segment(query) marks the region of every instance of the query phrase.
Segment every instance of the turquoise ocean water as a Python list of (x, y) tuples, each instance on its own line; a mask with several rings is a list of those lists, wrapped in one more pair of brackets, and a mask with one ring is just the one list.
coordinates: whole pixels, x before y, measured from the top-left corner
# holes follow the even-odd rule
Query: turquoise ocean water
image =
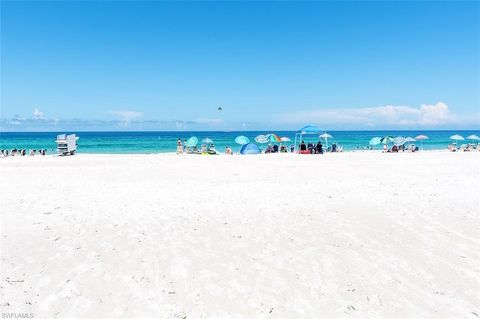
[[(218, 151), (223, 152), (226, 146), (230, 146), (235, 151), (239, 151), (240, 145), (235, 144), (234, 140), (237, 135), (245, 135), (253, 142), (255, 135), (271, 133), (262, 131), (222, 132), (147, 132), (72, 132), (79, 136), (78, 145), (78, 153), (133, 154), (175, 152), (177, 138), (184, 140), (192, 136), (197, 136), (199, 140), (207, 137), (213, 140)], [(422, 134), (429, 136), (429, 139), (424, 141), (423, 145), (425, 150), (438, 149), (446, 149), (447, 145), (453, 141), (448, 138), (455, 134), (459, 134), (465, 138), (472, 134), (480, 135), (480, 131), (466, 131), (459, 130), (455, 131), (328, 131), (333, 137), (329, 142), (329, 146), (333, 141), (342, 146), (345, 151), (361, 149), (367, 146), (370, 139), (374, 137), (382, 137), (388, 135), (394, 136), (413, 137)], [(26, 149), (47, 149), (50, 154), (54, 153), (56, 135), (63, 133), (73, 133), (71, 132), (0, 132), (0, 149), (11, 149), (15, 148)], [(291, 131), (276, 131), (276, 135), (289, 137), (293, 142), (285, 143), (289, 146), (294, 142), (295, 132)], [(313, 142), (318, 140), (318, 135), (304, 135), (304, 141)], [(458, 142), (460, 144), (470, 142), (466, 140)]]

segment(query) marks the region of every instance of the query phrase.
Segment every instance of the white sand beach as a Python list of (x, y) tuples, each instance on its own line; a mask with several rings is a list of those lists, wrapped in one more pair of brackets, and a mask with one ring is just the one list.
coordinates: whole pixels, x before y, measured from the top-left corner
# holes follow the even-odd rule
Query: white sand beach
[(36, 318), (433, 318), (480, 318), (480, 169), (480, 153), (432, 152), (389, 154), (366, 152), (304, 156), (288, 154), (254, 156), (98, 155), (81, 155), (63, 158), (46, 156), (0, 158), (1, 260), (1, 313), (31, 313)]

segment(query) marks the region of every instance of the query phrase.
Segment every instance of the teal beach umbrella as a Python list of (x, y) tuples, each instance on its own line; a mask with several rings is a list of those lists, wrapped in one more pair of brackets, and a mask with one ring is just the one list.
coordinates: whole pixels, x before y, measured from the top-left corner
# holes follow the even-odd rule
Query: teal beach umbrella
[(250, 143), (250, 141), (248, 137), (244, 136), (238, 136), (235, 138), (235, 142), (238, 144), (243, 145)]
[(188, 147), (193, 147), (197, 145), (198, 143), (198, 138), (194, 136), (191, 137), (187, 140), (186, 145)]
[(373, 138), (369, 141), (369, 145), (374, 146), (375, 146), (381, 143), (381, 138), (379, 137), (375, 137)]
[(393, 143), (392, 142), (394, 141), (394, 137), (390, 136), (386, 136), (382, 138), (381, 138), (380, 142), (383, 144)]

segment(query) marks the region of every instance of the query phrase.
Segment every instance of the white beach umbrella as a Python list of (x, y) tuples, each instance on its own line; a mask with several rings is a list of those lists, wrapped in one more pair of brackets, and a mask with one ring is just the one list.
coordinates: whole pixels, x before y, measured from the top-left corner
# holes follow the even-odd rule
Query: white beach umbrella
[(281, 137), (281, 141), (284, 142), (289, 142), (292, 140), (290, 138), (286, 137)]
[(407, 137), (406, 139), (405, 137), (405, 143), (410, 142), (416, 142), (416, 139), (411, 137)]
[(328, 140), (329, 138), (333, 138), (333, 136), (329, 134), (326, 132), (318, 136), (321, 138), (324, 138), (325, 140), (326, 147), (328, 150)]
[(470, 135), (467, 137), (467, 139), (472, 140), (480, 140), (480, 137), (474, 134)]
[(238, 144), (243, 145), (250, 143), (250, 141), (248, 137), (244, 136), (238, 136), (235, 138), (235, 142)]
[(212, 139), (208, 138), (204, 138), (203, 140), (202, 138), (202, 143), (207, 144), (212, 144), (214, 143)]
[(255, 137), (255, 140), (256, 142), (261, 144), (268, 143), (269, 141), (268, 137), (265, 135), (259, 135)]
[(421, 142), (421, 148), (423, 152), (423, 140), (429, 139), (429, 137), (425, 135), (417, 135), (419, 136), (415, 137), (416, 140), (420, 140)]
[(453, 135), (449, 138), (455, 141), (459, 141), (464, 140), (464, 137), (460, 135), (457, 134)]

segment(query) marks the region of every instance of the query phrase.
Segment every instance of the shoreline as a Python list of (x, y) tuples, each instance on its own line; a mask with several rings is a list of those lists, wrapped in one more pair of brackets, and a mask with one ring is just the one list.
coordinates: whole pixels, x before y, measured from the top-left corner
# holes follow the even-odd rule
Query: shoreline
[[(302, 154), (287, 152), (289, 153), (271, 153), (267, 154), (263, 153), (259, 154), (249, 155), (247, 156), (288, 156), (295, 155), (320, 157), (324, 156), (328, 156), (331, 154), (350, 154), (354, 153), (369, 154), (410, 154), (433, 153), (480, 153), (480, 151), (460, 151), (452, 152), (447, 149), (427, 149), (427, 150), (412, 152), (390, 152), (384, 153), (383, 150), (348, 150), (341, 152), (326, 152), (322, 154)], [(171, 156), (175, 155), (193, 157), (203, 156), (211, 156), (215, 157), (222, 156), (233, 156), (244, 155), (237, 153), (230, 155), (220, 153), (215, 155), (197, 154), (178, 154), (174, 151), (170, 152), (163, 152), (141, 153), (86, 153), (78, 152), (72, 156), (61, 156), (54, 154), (47, 153), (46, 155), (39, 155), (37, 154), (32, 156), (28, 154), (22, 156), (18, 155), (12, 156), (10, 155), (6, 157), (0, 155), (0, 158), (23, 157), (21, 158), (44, 157), (73, 157), (78, 156), (82, 157), (87, 156), (135, 156), (144, 155)]]

